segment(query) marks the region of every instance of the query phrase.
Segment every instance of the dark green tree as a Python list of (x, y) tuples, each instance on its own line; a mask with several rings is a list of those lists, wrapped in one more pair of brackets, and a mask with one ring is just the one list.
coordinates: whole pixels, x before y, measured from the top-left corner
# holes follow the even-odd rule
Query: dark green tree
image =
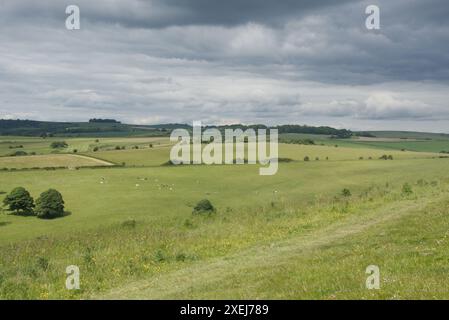
[(7, 195), (3, 201), (4, 205), (8, 206), (10, 211), (14, 211), (18, 214), (33, 214), (34, 201), (29, 192), (25, 188), (21, 187), (16, 187), (18, 188), (13, 189), (9, 195)]
[(63, 216), (64, 214), (64, 201), (61, 193), (54, 189), (49, 189), (41, 194), (39, 198), (37, 199), (36, 204), (36, 210), (35, 210), (37, 217), (45, 219), (50, 219)]

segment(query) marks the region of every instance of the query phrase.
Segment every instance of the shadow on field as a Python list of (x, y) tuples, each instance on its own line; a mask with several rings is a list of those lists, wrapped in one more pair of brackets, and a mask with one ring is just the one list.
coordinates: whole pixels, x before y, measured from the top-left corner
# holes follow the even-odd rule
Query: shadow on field
[(42, 217), (43, 220), (54, 220), (63, 218), (71, 215), (73, 213), (70, 211), (64, 211), (64, 213), (60, 216), (52, 217), (48, 218), (50, 217)]
[(55, 218), (56, 219), (58, 219), (66, 217), (72, 215), (72, 212), (70, 211), (64, 211), (63, 215), (60, 216)]
[(3, 222), (0, 222), (0, 227), (5, 226), (11, 224), (11, 222), (7, 221)]
[(22, 211), (18, 212), (6, 211), (8, 215), (11, 215), (25, 217), (33, 217), (35, 216), (33, 211)]
[[(11, 215), (16, 216), (29, 218), (27, 217), (36, 217), (35, 213), (31, 211), (29, 212), (16, 212), (6, 211), (7, 213), (7, 215)], [(60, 216), (48, 218), (42, 217), (43, 220), (53, 220), (63, 218), (71, 215), (73, 213), (70, 211), (64, 211), (64, 213)]]

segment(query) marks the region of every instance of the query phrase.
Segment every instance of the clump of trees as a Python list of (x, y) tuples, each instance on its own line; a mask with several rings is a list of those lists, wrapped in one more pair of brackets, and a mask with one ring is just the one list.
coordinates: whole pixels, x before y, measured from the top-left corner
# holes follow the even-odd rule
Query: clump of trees
[(315, 145), (315, 142), (311, 139), (305, 138), (307, 139), (297, 139), (293, 138), (289, 139), (281, 137), (280, 140), (281, 143), (293, 144), (308, 145)]
[(92, 118), (94, 119), (89, 119), (89, 123), (111, 123), (120, 124), (121, 122), (114, 119), (106, 119), (96, 118)]
[(330, 127), (324, 126), (318, 127), (314, 127), (298, 125), (282, 125), (276, 127), (280, 133), (299, 133), (318, 134), (331, 135), (336, 138), (349, 138), (352, 136), (352, 132), (350, 130), (342, 129), (337, 129)]
[(387, 155), (386, 154), (382, 155), (379, 159), (384, 160), (393, 160), (393, 156), (391, 155)]
[(55, 149), (64, 148), (68, 147), (68, 144), (64, 141), (55, 141), (50, 144), (51, 149), (52, 148)]
[(64, 201), (61, 193), (54, 189), (50, 189), (42, 193), (35, 202), (29, 192), (24, 187), (17, 187), (8, 194), (3, 201), (3, 204), (8, 207), (9, 210), (18, 215), (33, 215), (45, 219), (50, 219), (64, 216)]
[(345, 197), (350, 197), (352, 195), (350, 190), (346, 188), (344, 188), (341, 193), (342, 196)]

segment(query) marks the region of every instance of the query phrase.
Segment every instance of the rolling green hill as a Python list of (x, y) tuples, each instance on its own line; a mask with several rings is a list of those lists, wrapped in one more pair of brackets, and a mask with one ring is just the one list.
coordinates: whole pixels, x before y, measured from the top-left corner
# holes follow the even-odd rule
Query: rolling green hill
[[(167, 136), (40, 137), (0, 136), (0, 171), (0, 203), (14, 187), (24, 186), (35, 199), (45, 190), (55, 187), (64, 197), (66, 214), (63, 218), (47, 220), (13, 214), (4, 207), (0, 208), (0, 299), (96, 299), (109, 298), (132, 299), (167, 298), (266, 299), (350, 299), (447, 298), (449, 247), (447, 230), (449, 226), (449, 162), (448, 155), (430, 152), (446, 146), (446, 140), (423, 136), (405, 137), (356, 137), (341, 139), (328, 135), (295, 132), (281, 134), (289, 143), (279, 143), (279, 170), (274, 176), (259, 176), (259, 165), (197, 165), (167, 166), (171, 144)], [(369, 291), (365, 289), (366, 267), (372, 264), (379, 265), (381, 272), (381, 291)], [(81, 271), (81, 290), (69, 291), (64, 287), (67, 265), (78, 265)], [(217, 211), (210, 214), (193, 214), (193, 208), (202, 199), (209, 199)], [(18, 150), (34, 155), (11, 157), (7, 155)], [(35, 167), (72, 167), (53, 171)], [(61, 148), (52, 148), (51, 143), (65, 141)], [(391, 155), (393, 160), (380, 160), (381, 155)], [(305, 139), (312, 140), (314, 144), (301, 144)]]

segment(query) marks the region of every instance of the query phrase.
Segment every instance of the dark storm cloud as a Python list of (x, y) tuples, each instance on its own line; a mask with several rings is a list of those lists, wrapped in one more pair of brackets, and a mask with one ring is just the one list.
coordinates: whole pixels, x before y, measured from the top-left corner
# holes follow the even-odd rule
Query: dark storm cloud
[(133, 0), (119, 1), (99, 0), (95, 1), (85, 0), (72, 1), (68, 0), (57, 1), (53, 0), (29, 1), (21, 0), (17, 1), (5, 1), (2, 12), (9, 16), (27, 19), (58, 19), (62, 10), (68, 5), (76, 3), (83, 11), (83, 18), (92, 23), (120, 24), (128, 27), (151, 28), (158, 28), (176, 25), (221, 25), (230, 26), (249, 22), (282, 25), (286, 20), (303, 16), (311, 12), (341, 5), (345, 3), (357, 3), (361, 0), (268, 0), (230, 0), (224, 1), (202, 0)]
[[(157, 0), (75, 1), (81, 10), (81, 31), (65, 31), (65, 6), (75, 3), (70, 0), (43, 0), (39, 1), (3, 0), (0, 5), (0, 117), (24, 117), (60, 120), (67, 118), (81, 120), (91, 116), (117, 117), (125, 121), (143, 123), (202, 120), (212, 122), (304, 122), (308, 118), (328, 124), (352, 125), (356, 122), (388, 120), (439, 121), (439, 128), (445, 128), (449, 119), (448, 95), (449, 65), (449, 4), (442, 0), (315, 1), (197, 0)], [(381, 31), (370, 31), (365, 28), (365, 7), (370, 4), (379, 5), (381, 10)]]

